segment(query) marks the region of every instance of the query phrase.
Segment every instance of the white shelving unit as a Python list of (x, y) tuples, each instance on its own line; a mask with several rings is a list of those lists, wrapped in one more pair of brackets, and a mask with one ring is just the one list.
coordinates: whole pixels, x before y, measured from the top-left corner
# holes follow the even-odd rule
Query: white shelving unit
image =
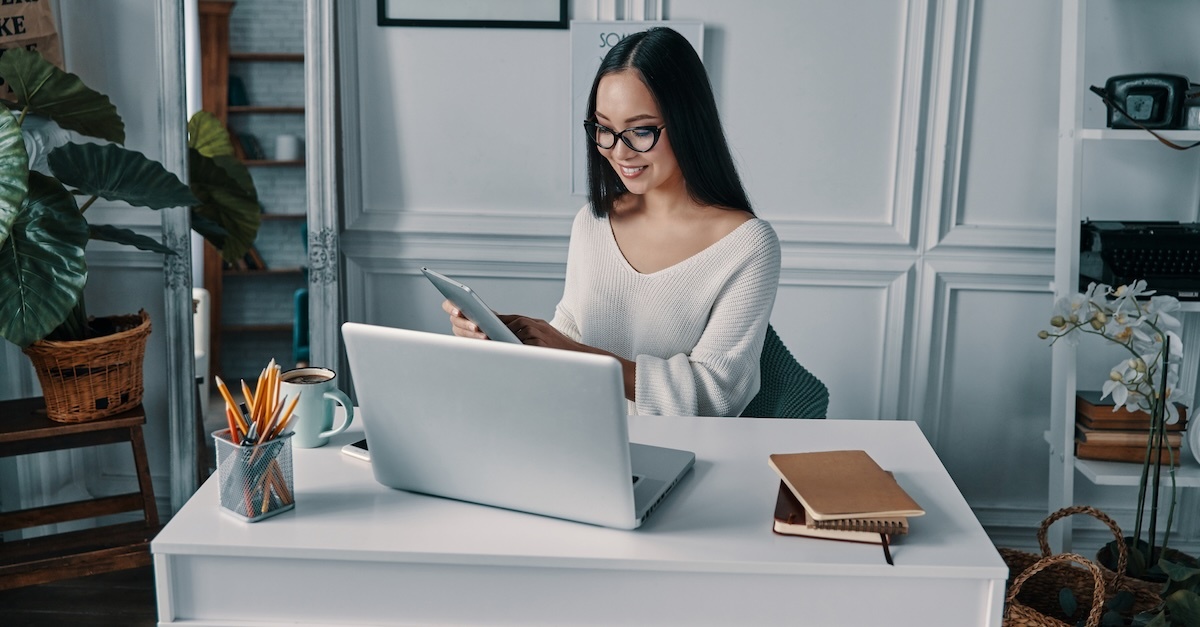
[[(1085, 99), (1098, 99), (1089, 92), (1084, 63), (1087, 53), (1087, 0), (1063, 0), (1058, 149), (1058, 182), (1056, 204), (1055, 266), (1053, 290), (1057, 299), (1078, 291), (1080, 224), (1083, 215), (1091, 215), (1091, 206), (1084, 212), (1084, 157), (1088, 150), (1102, 147), (1138, 147), (1137, 142), (1158, 142), (1153, 136), (1141, 130), (1116, 130), (1105, 128), (1103, 120), (1085, 127)], [(1076, 348), (1064, 342), (1057, 342), (1053, 349), (1050, 429), (1044, 434), (1049, 446), (1050, 468), (1048, 507), (1050, 512), (1074, 503), (1075, 483), (1078, 477), (1102, 486), (1138, 486), (1141, 464), (1081, 460), (1074, 457), (1074, 428), (1077, 363)], [(1200, 303), (1184, 303), (1183, 328), (1185, 362), (1181, 372), (1181, 384), (1192, 392), (1197, 379), (1197, 359), (1200, 349)], [(1182, 465), (1176, 472), (1176, 485), (1182, 487), (1200, 487), (1200, 466), (1185, 450)], [(1053, 546), (1065, 551), (1071, 548), (1071, 524), (1060, 524), (1050, 527), (1049, 539)], [(1176, 142), (1200, 141), (1200, 131), (1163, 131), (1162, 135)], [(1139, 213), (1139, 206), (1123, 219), (1136, 220), (1163, 219), (1159, 216)], [(1114, 76), (1125, 72), (1119, 68), (1096, 68)], [(1196, 212), (1195, 183), (1193, 179), (1191, 210)], [(1163, 68), (1147, 67), (1140, 71), (1169, 71)], [(1105, 0), (1108, 6), (1115, 6), (1123, 0)], [(1090, 73), (1094, 85), (1098, 74)], [(1191, 32), (1200, 32), (1200, 25)]]

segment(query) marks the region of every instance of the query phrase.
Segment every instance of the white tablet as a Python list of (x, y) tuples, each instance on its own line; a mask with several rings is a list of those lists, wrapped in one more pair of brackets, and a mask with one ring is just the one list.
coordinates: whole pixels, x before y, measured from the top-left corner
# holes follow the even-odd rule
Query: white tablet
[(434, 286), (449, 300), (470, 320), (479, 326), (480, 330), (493, 340), (503, 341), (518, 344), (522, 343), (471, 288), (444, 275), (422, 266), (421, 270)]

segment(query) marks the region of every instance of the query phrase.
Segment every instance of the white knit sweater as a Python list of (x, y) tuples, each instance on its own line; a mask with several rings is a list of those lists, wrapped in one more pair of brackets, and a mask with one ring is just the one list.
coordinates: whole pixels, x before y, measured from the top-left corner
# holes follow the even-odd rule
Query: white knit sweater
[(671, 267), (649, 274), (638, 273), (625, 259), (616, 242), (607, 217), (596, 218), (589, 205), (580, 210), (574, 221), (569, 248), (564, 293), (550, 324), (572, 339), (636, 362), (636, 413), (664, 415), (738, 416), (760, 389), (759, 357), (777, 291), (780, 269), (780, 249), (773, 227), (761, 219), (751, 219), (708, 248)]

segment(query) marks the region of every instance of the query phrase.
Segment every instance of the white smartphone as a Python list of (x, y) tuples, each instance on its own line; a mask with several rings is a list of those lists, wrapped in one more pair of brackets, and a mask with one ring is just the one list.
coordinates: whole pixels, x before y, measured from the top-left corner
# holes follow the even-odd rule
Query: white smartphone
[(366, 439), (365, 438), (350, 444), (344, 445), (341, 450), (343, 453), (360, 460), (366, 461), (370, 461), (370, 454), (367, 445)]
[(518, 344), (523, 344), (471, 288), (453, 279), (424, 267), (420, 270), (440, 292), (457, 307), (470, 320), (476, 324), (489, 339)]

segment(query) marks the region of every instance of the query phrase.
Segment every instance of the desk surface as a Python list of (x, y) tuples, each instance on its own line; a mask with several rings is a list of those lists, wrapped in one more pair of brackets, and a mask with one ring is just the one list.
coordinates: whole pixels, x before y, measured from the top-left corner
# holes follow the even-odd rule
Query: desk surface
[[(708, 418), (630, 417), (632, 441), (695, 451), (697, 464), (647, 522), (636, 531), (615, 530), (387, 489), (374, 481), (369, 464), (340, 453), (340, 446), (362, 436), (351, 430), (320, 449), (295, 449), (295, 509), (258, 523), (244, 523), (219, 511), (214, 479), (207, 482), (153, 541), (162, 625), (175, 620), (227, 617), (283, 617), (279, 612), (263, 614), (230, 600), (215, 610), (213, 602), (232, 591), (218, 573), (239, 569), (245, 578), (275, 576), (291, 582), (297, 616), (319, 622), (394, 621), (410, 608), (413, 622), (510, 620), (519, 623), (562, 622), (557, 605), (574, 621), (606, 623), (620, 616), (633, 623), (684, 620), (681, 606), (643, 620), (623, 612), (605, 617), (603, 603), (587, 606), (608, 586), (658, 585), (666, 574), (678, 575), (678, 591), (702, 622), (722, 623), (724, 618), (796, 616), (800, 581), (814, 594), (807, 611), (821, 625), (821, 615), (844, 624), (858, 624), (853, 617), (890, 616), (890, 624), (930, 624), (930, 602), (971, 618), (955, 624), (998, 624), (1007, 568), (915, 423), (884, 421), (808, 421)], [(770, 453), (862, 447), (887, 469), (927, 511), (891, 549), (897, 566), (887, 565), (878, 546), (774, 535), (770, 527), (779, 478), (766, 462)], [(497, 608), (465, 611), (464, 597), (510, 603), (529, 591), (555, 588), (554, 603), (538, 594), (507, 614)], [(326, 604), (305, 599), (298, 573), (308, 566), (338, 581), (363, 577), (353, 586), (322, 585), (310, 591)], [(394, 583), (386, 599), (375, 599), (362, 587), (380, 576)], [(752, 605), (708, 603), (717, 593), (751, 598)], [(329, 609), (334, 599), (353, 598), (354, 607)], [(492, 590), (501, 571), (509, 589), (503, 595)], [(397, 606), (397, 590), (415, 591)], [(791, 594), (767, 609), (772, 594)], [(373, 603), (386, 613), (375, 614), (362, 607)], [(838, 587), (854, 592), (839, 602)]]

